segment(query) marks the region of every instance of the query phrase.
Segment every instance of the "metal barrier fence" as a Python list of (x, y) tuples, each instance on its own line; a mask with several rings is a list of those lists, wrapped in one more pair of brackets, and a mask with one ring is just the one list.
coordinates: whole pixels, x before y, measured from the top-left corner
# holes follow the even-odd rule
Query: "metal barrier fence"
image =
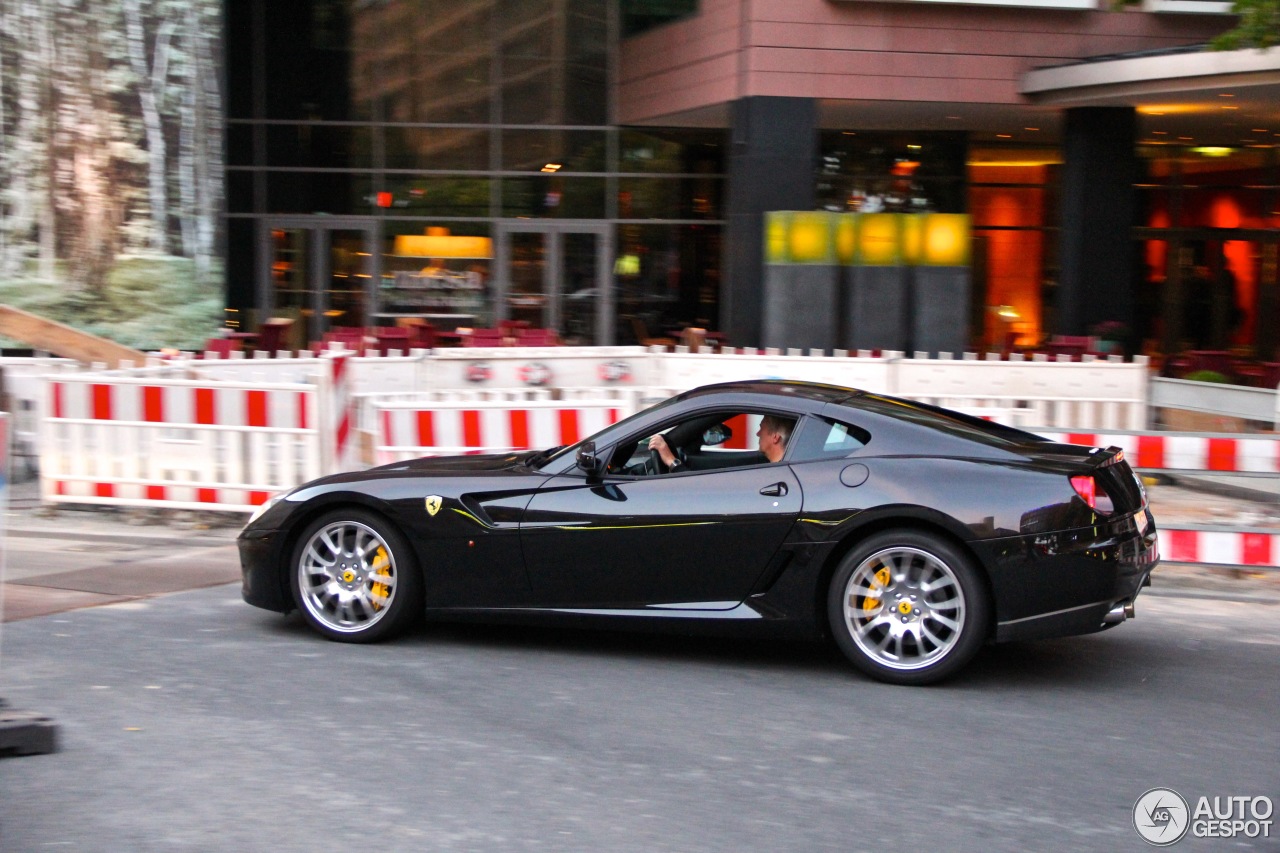
[[(1117, 446), (1124, 450), (1126, 458), (1136, 470), (1275, 478), (1280, 475), (1280, 436), (1192, 433), (1115, 432), (1102, 434), (1034, 429), (1036, 433), (1052, 440), (1092, 447)], [(1181, 524), (1174, 527), (1160, 526), (1161, 557), (1165, 562), (1271, 569), (1280, 568), (1280, 531), (1263, 528), (1242, 529), (1210, 524), (1201, 525)]]
[(46, 383), (46, 415), (41, 424), (40, 490), (44, 501), (245, 511), (265, 502), (272, 493), (352, 465), (352, 408), (346, 386), (346, 358), (337, 357), (327, 360), (307, 383), (281, 384), (212, 383), (201, 380), (85, 373), (51, 376)]

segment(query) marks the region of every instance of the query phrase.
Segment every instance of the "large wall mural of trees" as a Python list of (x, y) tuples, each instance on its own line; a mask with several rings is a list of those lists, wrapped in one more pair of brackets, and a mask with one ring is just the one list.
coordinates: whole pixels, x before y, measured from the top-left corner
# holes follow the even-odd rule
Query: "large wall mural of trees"
[(225, 284), (220, 252), (223, 194), (222, 4), (211, 0), (0, 0), (0, 301), (139, 348), (198, 347), (220, 324)]

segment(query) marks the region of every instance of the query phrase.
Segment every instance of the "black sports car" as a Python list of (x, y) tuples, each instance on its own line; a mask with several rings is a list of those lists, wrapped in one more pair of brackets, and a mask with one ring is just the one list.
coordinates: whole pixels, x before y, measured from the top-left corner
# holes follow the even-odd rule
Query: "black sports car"
[(1156, 528), (1142, 486), (1119, 450), (1064, 445), (950, 410), (841, 387), (790, 381), (755, 381), (715, 385), (689, 391), (619, 422), (578, 444), (546, 451), (420, 459), (322, 478), (292, 490), (259, 511), (239, 536), (245, 601), (281, 613), (298, 607), (315, 630), (333, 639), (362, 643), (390, 636), (426, 614), (512, 619), (554, 616), (693, 629), (709, 627), (831, 638), (858, 668), (881, 681), (916, 684), (930, 683), (958, 671), (984, 643), (1096, 632), (1124, 620), (1158, 559)]

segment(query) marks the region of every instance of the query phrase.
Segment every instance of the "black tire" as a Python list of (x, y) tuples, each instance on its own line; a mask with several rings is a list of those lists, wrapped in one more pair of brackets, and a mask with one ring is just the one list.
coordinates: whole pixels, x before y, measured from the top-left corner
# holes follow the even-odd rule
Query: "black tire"
[(991, 606), (987, 590), (970, 558), (955, 545), (940, 537), (910, 528), (879, 532), (859, 543), (844, 557), (832, 578), (828, 594), (828, 620), (838, 647), (858, 669), (877, 680), (900, 685), (926, 685), (952, 676), (972, 659), (987, 637)]
[(405, 537), (380, 515), (353, 506), (328, 512), (307, 526), (294, 548), (289, 568), (293, 600), (313, 629), (332, 640), (354, 643), (367, 643), (389, 638), (411, 627), (424, 612), (424, 582)]

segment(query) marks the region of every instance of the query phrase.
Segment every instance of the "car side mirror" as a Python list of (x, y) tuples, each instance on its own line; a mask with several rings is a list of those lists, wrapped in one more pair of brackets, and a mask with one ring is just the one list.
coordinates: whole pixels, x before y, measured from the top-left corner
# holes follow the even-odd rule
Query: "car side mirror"
[(605, 461), (597, 455), (596, 447), (594, 442), (584, 442), (578, 449), (576, 453), (576, 461), (578, 468), (591, 477), (602, 475), (605, 468)]

